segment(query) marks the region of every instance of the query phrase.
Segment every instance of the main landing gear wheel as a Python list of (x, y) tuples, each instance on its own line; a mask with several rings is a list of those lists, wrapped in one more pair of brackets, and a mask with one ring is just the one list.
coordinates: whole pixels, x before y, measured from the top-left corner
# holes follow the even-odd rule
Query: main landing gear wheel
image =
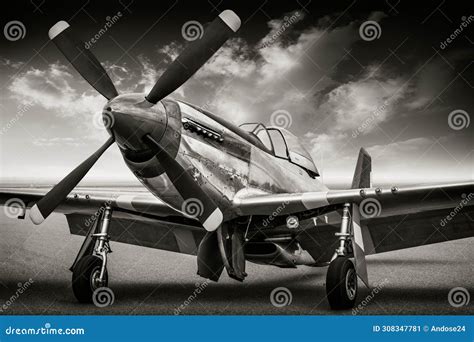
[(346, 257), (339, 256), (331, 262), (327, 271), (326, 284), (326, 291), (329, 304), (332, 309), (349, 309), (353, 308), (356, 300), (358, 287), (357, 286), (357, 275), (353, 262)]
[(100, 257), (93, 255), (86, 255), (78, 261), (77, 265), (74, 267), (72, 279), (72, 289), (77, 300), (82, 303), (92, 303), (93, 292), (98, 288), (108, 286), (108, 278), (107, 271), (105, 268), (104, 277), (104, 281), (100, 282), (100, 275), (102, 264), (102, 260)]

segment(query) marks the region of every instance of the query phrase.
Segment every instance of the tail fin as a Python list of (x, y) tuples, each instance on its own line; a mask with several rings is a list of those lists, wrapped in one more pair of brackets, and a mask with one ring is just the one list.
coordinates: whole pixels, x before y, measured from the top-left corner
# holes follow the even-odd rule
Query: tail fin
[(371, 188), (371, 172), (372, 168), (371, 163), (371, 158), (367, 151), (363, 148), (361, 148), (359, 154), (355, 170), (351, 188), (353, 189), (358, 188)]

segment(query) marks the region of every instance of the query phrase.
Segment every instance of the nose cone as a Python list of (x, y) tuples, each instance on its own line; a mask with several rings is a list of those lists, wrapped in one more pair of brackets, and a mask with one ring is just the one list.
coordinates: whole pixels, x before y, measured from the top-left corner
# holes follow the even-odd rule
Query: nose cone
[(108, 102), (103, 111), (103, 120), (107, 129), (115, 138), (117, 143), (122, 149), (127, 150), (131, 149), (137, 151), (146, 150), (147, 146), (143, 143), (142, 139), (144, 135), (149, 134), (155, 139), (159, 141), (162, 137), (165, 131), (167, 124), (167, 117), (166, 110), (160, 102), (155, 105), (151, 106), (144, 100), (144, 94), (129, 94), (125, 95), (121, 95)]

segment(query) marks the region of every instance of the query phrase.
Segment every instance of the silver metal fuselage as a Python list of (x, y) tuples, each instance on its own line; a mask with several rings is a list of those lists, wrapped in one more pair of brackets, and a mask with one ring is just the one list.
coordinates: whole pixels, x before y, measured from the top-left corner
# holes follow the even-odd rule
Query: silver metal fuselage
[(249, 195), (275, 193), (295, 193), (313, 191), (323, 191), (327, 189), (318, 179), (312, 177), (302, 168), (286, 159), (278, 158), (255, 141), (254, 137), (219, 117), (182, 102), (166, 99), (152, 106), (144, 100), (144, 94), (125, 94), (112, 99), (104, 108), (104, 119), (114, 124), (108, 129), (115, 137), (126, 164), (144, 186), (153, 194), (177, 210), (181, 210), (183, 199), (173, 186), (168, 177), (141, 139), (146, 134), (151, 134), (186, 170), (192, 174), (196, 181), (215, 202), (224, 213), (225, 221), (238, 216), (232, 207), (232, 202), (235, 197), (244, 197)]

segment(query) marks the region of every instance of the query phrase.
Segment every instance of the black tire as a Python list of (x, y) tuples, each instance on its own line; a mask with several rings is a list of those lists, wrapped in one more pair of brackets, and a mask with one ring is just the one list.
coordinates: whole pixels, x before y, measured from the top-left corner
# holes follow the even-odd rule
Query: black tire
[(104, 279), (104, 283), (99, 286), (93, 282), (93, 275), (99, 273), (102, 265), (102, 260), (100, 257), (92, 255), (87, 255), (80, 259), (77, 264), (73, 271), (72, 282), (72, 286), (73, 292), (77, 300), (82, 303), (92, 303), (93, 292), (99, 287), (108, 286), (108, 277), (107, 270), (105, 270)]
[(340, 310), (353, 308), (356, 300), (358, 287), (357, 286), (357, 275), (353, 262), (346, 257), (339, 256), (330, 263), (327, 273), (326, 282), (326, 292), (329, 304), (331, 309)]

